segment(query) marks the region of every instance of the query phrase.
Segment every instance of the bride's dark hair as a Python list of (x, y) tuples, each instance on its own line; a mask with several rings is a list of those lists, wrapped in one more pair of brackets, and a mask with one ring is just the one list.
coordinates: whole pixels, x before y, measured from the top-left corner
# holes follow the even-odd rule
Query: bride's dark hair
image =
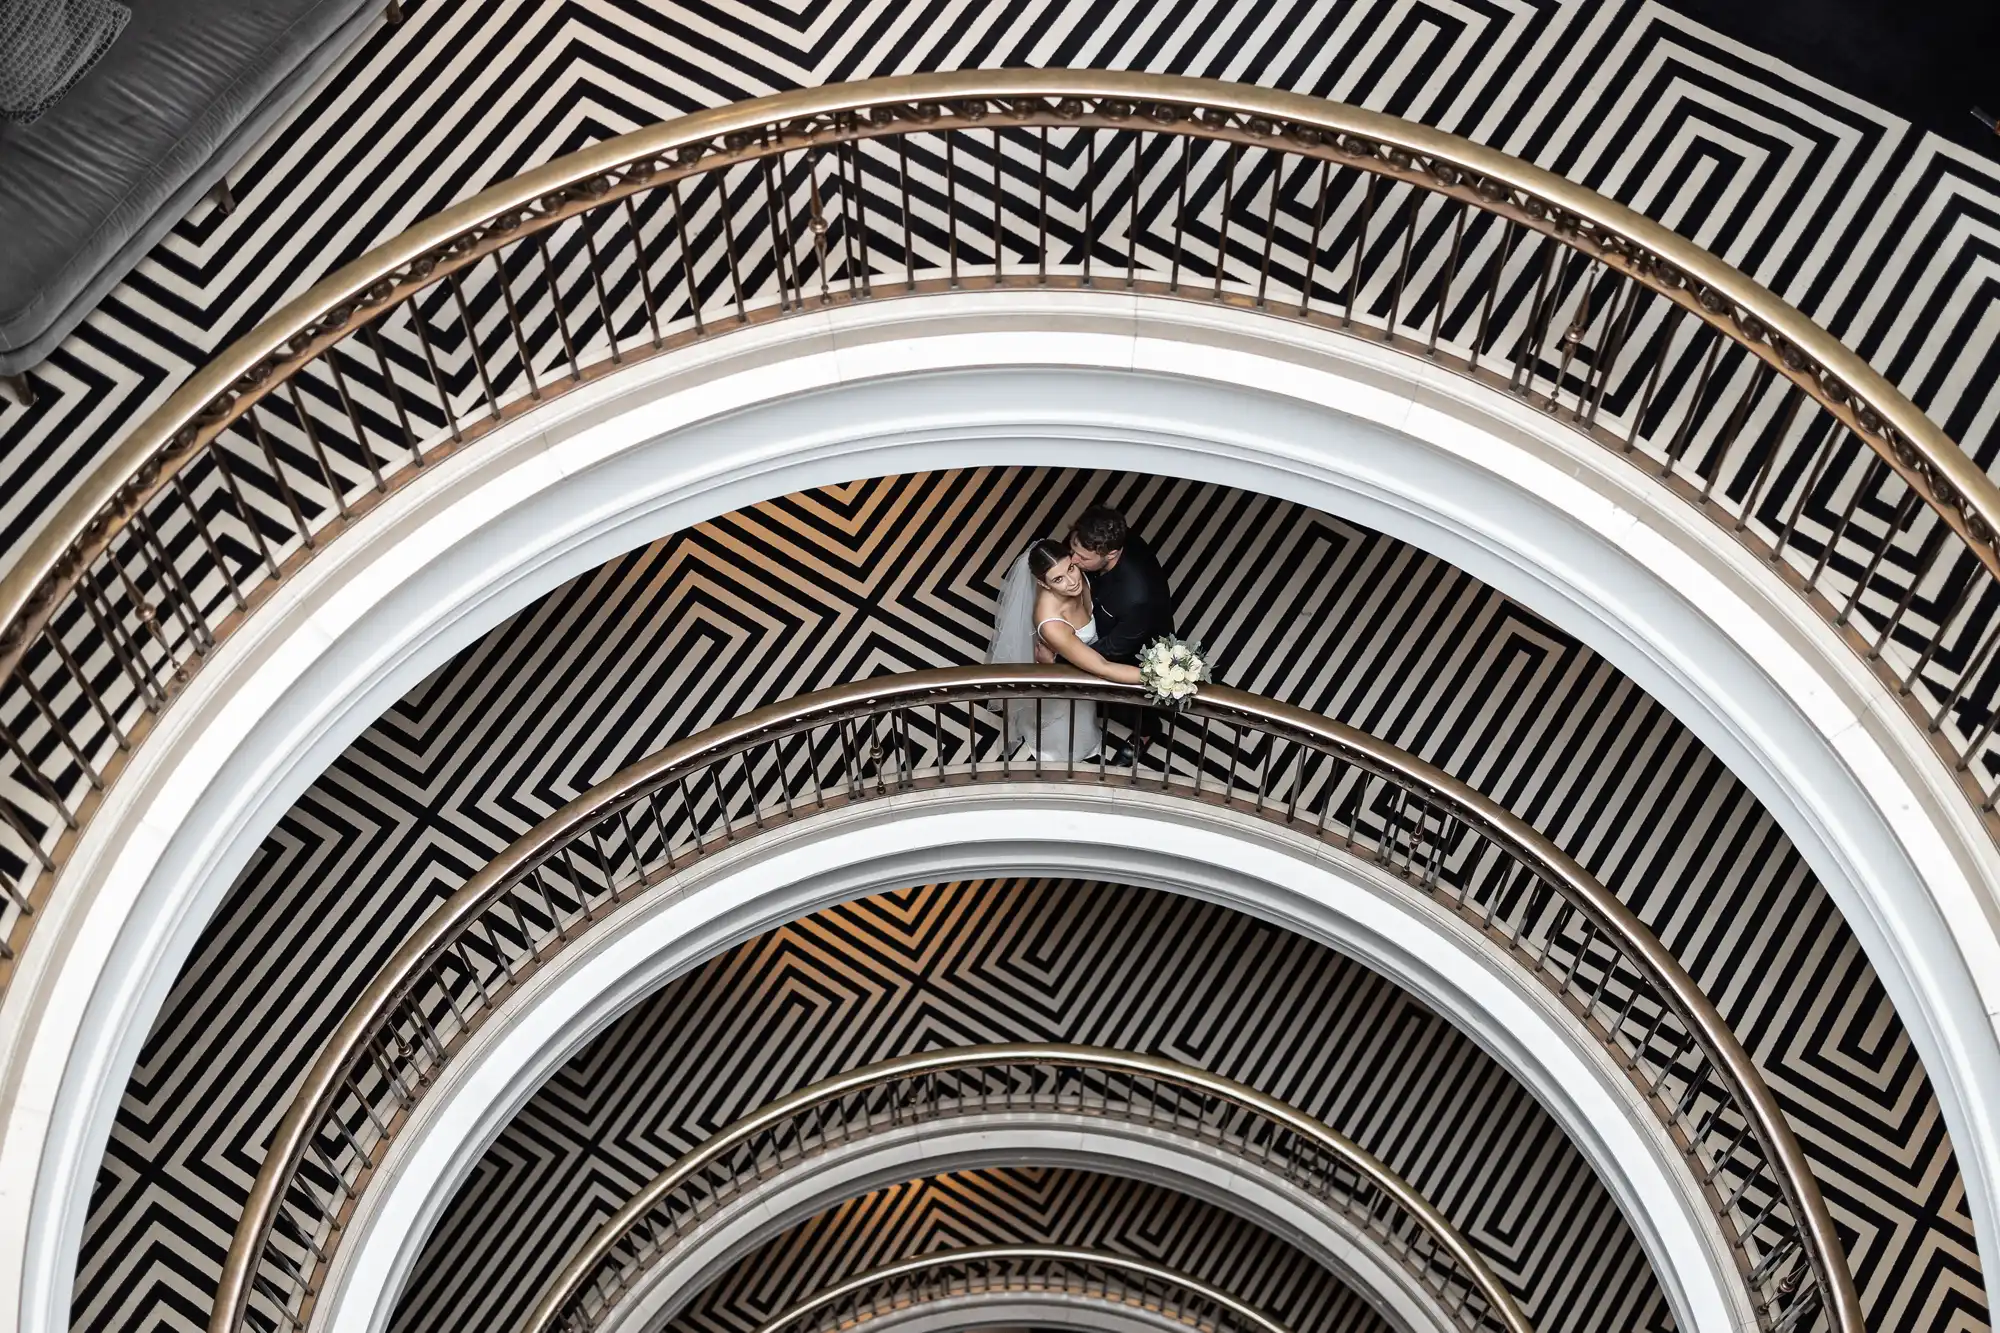
[(1032, 576), (1038, 584), (1043, 583), (1048, 572), (1054, 565), (1072, 555), (1067, 545), (1054, 539), (1045, 538), (1035, 542), (1028, 548), (1028, 565)]

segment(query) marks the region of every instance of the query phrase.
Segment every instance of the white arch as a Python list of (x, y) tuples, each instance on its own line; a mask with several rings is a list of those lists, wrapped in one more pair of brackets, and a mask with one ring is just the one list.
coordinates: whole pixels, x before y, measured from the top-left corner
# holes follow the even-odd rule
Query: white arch
[(571, 943), (476, 1029), (400, 1129), (344, 1231), (307, 1333), (383, 1333), (425, 1239), (487, 1147), (526, 1100), (589, 1039), (668, 980), (730, 944), (834, 902), (938, 880), (992, 875), (1081, 877), (1162, 889), (1217, 901), (1325, 943), (1390, 978), (1451, 1020), (1511, 1071), (1556, 1119), (1606, 1185), (1644, 1247), (1682, 1329), (1749, 1333), (1757, 1327), (1729, 1246), (1670, 1139), (1619, 1066), (1519, 967), (1479, 943), (1468, 925), (1367, 864), (1249, 816), (1202, 809), (1169, 795), (1054, 785), (997, 784), (881, 798), (752, 839), (689, 873), (672, 894), (639, 900)]
[(1329, 1209), (1312, 1206), (1300, 1190), (1275, 1172), (1197, 1139), (1091, 1116), (1041, 1110), (986, 1113), (899, 1126), (822, 1151), (745, 1187), (635, 1282), (598, 1326), (598, 1333), (649, 1333), (663, 1328), (715, 1276), (779, 1233), (840, 1202), (895, 1183), (932, 1175), (997, 1166), (1061, 1167), (1145, 1180), (1204, 1200), (1285, 1239), (1319, 1262), (1404, 1333), (1463, 1333), (1446, 1309), (1375, 1241)]
[(916, 298), (826, 312), (731, 335), (607, 378), (519, 420), (420, 478), (290, 580), (213, 658), (134, 758), (79, 844), (0, 1008), (0, 1304), (33, 1333), (62, 1329), (88, 1196), (120, 1095), (162, 1000), (212, 910), (267, 830), (345, 745), (408, 688), (514, 609), (618, 552), (751, 502), (859, 476), (975, 464), (1080, 465), (1169, 473), (1273, 494), (1360, 521), (1442, 555), (1590, 643), (1683, 719), (1770, 807), (1854, 927), (1930, 1074), (1957, 1151), (1979, 1237), (2000, 1236), (2000, 921), (1995, 850), (1934, 756), (1845, 645), (1726, 535), (1622, 463), (1520, 403), (1370, 344), (1239, 312), (1107, 293), (986, 293)]
[(1099, 1333), (1187, 1333), (1187, 1325), (1175, 1318), (1137, 1307), (1086, 1299), (1058, 1291), (1022, 1292), (1005, 1295), (975, 1295), (950, 1297), (882, 1312), (868, 1320), (870, 1333), (971, 1333), (975, 1330), (1002, 1329), (1023, 1333), (1028, 1329), (1056, 1327)]

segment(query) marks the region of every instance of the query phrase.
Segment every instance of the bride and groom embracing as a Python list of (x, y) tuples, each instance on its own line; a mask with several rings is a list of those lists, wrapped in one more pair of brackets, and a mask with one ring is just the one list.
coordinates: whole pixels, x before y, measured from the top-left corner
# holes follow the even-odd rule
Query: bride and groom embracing
[[(1079, 517), (1064, 542), (1046, 538), (1032, 543), (1011, 566), (999, 603), (988, 663), (1063, 661), (1096, 677), (1128, 684), (1140, 684), (1139, 653), (1153, 639), (1175, 633), (1173, 593), (1155, 553), (1116, 509), (1094, 505)], [(1059, 760), (1098, 757), (1103, 742), (1095, 702), (1044, 700), (1009, 704), (1009, 734), (1023, 738), (1034, 758)], [(1141, 741), (1147, 710), (1134, 708), (1125, 720), (1134, 740)], [(1118, 745), (1103, 756), (1113, 765), (1130, 763), (1131, 753)]]

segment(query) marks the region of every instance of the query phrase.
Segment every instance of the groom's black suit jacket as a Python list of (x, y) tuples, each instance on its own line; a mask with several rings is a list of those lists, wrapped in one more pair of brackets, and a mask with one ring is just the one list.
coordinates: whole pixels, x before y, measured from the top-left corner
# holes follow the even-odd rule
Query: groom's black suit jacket
[(1115, 568), (1089, 575), (1098, 625), (1097, 650), (1108, 660), (1135, 665), (1139, 651), (1155, 637), (1174, 633), (1174, 597), (1162, 567), (1147, 543), (1135, 533), (1129, 536)]

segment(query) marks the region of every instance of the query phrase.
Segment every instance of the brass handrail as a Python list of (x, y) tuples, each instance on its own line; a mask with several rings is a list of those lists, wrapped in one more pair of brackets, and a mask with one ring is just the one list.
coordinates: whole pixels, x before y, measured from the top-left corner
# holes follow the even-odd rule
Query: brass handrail
[(1060, 667), (990, 666), (924, 671), (851, 683), (768, 706), (674, 743), (598, 784), (497, 855), (422, 923), (342, 1020), (275, 1132), (224, 1265), (211, 1333), (243, 1330), (253, 1291), (276, 1308), (265, 1323), (304, 1326), (331, 1245), (391, 1136), (454, 1051), (517, 983), (634, 895), (655, 891), (715, 850), (828, 810), (908, 790), (1011, 781), (1087, 783), (1108, 791), (1142, 788), (1249, 814), (1364, 860), (1455, 914), (1562, 1003), (1623, 1068), (1673, 1136), (1734, 1251), (1762, 1326), (1784, 1333), (1820, 1328), (1862, 1333), (1860, 1306), (1838, 1236), (1799, 1144), (1755, 1065), (1697, 984), (1624, 903), (1539, 832), (1467, 784), (1380, 739), (1300, 708), (1225, 687), (1209, 686), (1183, 711), (1167, 713), (1164, 743), (1133, 748), (1129, 768), (1017, 756), (1047, 708), (1080, 701), (1136, 706), (1143, 694)]
[[(1166, 1312), (1191, 1303), (1175, 1299), (1176, 1291), (1191, 1294), (1201, 1303), (1238, 1321), (1243, 1333), (1289, 1333), (1287, 1327), (1225, 1292), (1177, 1270), (1142, 1259), (1076, 1247), (1008, 1245), (942, 1251), (898, 1261), (855, 1276), (800, 1301), (760, 1327), (757, 1333), (778, 1333), (833, 1305), (878, 1288), (890, 1288), (898, 1309), (904, 1301), (925, 1299), (910, 1289), (910, 1282), (938, 1270), (959, 1274), (959, 1282), (936, 1297), (1010, 1292), (1011, 1287), (995, 1284), (987, 1269), (997, 1269), (1003, 1282), (1009, 1277), (1028, 1277), (1018, 1271), (1027, 1268), (1044, 1282), (1055, 1281), (1078, 1294), (1122, 1303), (1143, 1303)], [(1134, 1293), (1104, 1286), (1103, 1279), (1107, 1273), (1140, 1278), (1145, 1287)], [(1184, 1320), (1198, 1329), (1214, 1329), (1214, 1322), (1197, 1316)], [(1073, 1268), (1079, 1279), (1073, 1286), (1065, 1280)], [(1092, 1289), (1092, 1274), (1099, 1284)]]
[[(1107, 287), (1224, 304), (1373, 338), (1519, 396), (1638, 463), (1769, 561), (1845, 637), (1926, 733), (1996, 836), (2000, 659), (1998, 489), (1910, 402), (1824, 330), (1746, 276), (1657, 224), (1573, 182), (1430, 127), (1293, 93), (1196, 79), (1090, 70), (1001, 70), (904, 77), (808, 89), (691, 115), (619, 136), (498, 185), (415, 226), (334, 273), (219, 354), (95, 468), (0, 582), (0, 755), (30, 806), (0, 802), (0, 985), (101, 792), (207, 656), (281, 580), (425, 465), (546, 401), (629, 363), (799, 311), (946, 289)], [(1052, 151), (1085, 172), (1080, 193), (1049, 166)], [(1215, 148), (1223, 169), (1191, 166)]]
[[(1452, 1224), (1410, 1185), (1371, 1154), (1310, 1115), (1235, 1080), (1161, 1057), (1090, 1047), (1054, 1044), (1004, 1044), (937, 1050), (892, 1059), (821, 1080), (743, 1117), (681, 1157), (639, 1190), (598, 1230), (547, 1288), (519, 1333), (591, 1333), (635, 1283), (703, 1214), (694, 1203), (674, 1213), (667, 1204), (691, 1185), (725, 1196), (734, 1182), (717, 1187), (711, 1168), (740, 1159), (740, 1174), (756, 1181), (767, 1178), (773, 1160), (783, 1163), (786, 1140), (773, 1141), (773, 1131), (820, 1108), (837, 1107), (856, 1096), (952, 1073), (1066, 1069), (1155, 1081), (1202, 1095), (1202, 1128), (1216, 1101), (1292, 1136), (1318, 1155), (1324, 1188), (1308, 1189), (1310, 1172), (1283, 1173), (1312, 1197), (1359, 1218), (1370, 1242), (1379, 1227), (1384, 1253), (1408, 1269), (1426, 1295), (1440, 1301), (1450, 1319), (1473, 1331), (1498, 1326), (1510, 1333), (1532, 1333), (1507, 1288)], [(870, 1116), (896, 1126), (941, 1113), (932, 1103), (950, 1100), (962, 1114), (993, 1109), (982, 1088), (951, 1084), (926, 1100), (915, 1096), (890, 1098), (886, 1116), (864, 1101), (858, 1130), (843, 1112), (790, 1144), (796, 1158), (851, 1140), (870, 1126)], [(1062, 1091), (1018, 1093), (1007, 1080), (997, 1109), (1048, 1109), (1134, 1118), (1106, 1088), (1097, 1106)], [(1403, 1213), (1428, 1247), (1420, 1250), (1381, 1205)], [(1344, 1165), (1356, 1180), (1351, 1188), (1331, 1175), (1333, 1164)], [(1279, 1149), (1275, 1135), (1261, 1142), (1267, 1158)], [(1164, 1128), (1174, 1131), (1180, 1118), (1170, 1112)], [(640, 1250), (628, 1263), (624, 1251)]]

